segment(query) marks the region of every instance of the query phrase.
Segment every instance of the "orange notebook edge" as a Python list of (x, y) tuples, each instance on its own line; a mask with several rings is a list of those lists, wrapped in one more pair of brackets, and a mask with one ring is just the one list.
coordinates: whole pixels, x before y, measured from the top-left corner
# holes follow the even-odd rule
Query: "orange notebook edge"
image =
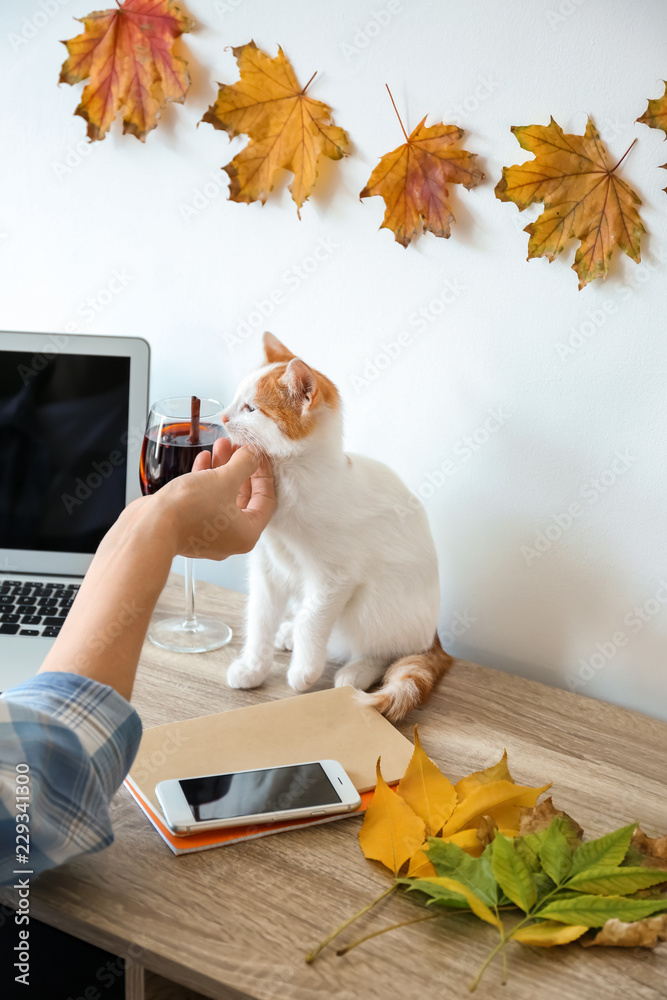
[(313, 819), (289, 820), (283, 822), (234, 827), (211, 830), (185, 836), (174, 836), (166, 826), (161, 817), (144, 797), (131, 778), (127, 777), (124, 782), (125, 786), (165, 842), (175, 855), (179, 855), (209, 849), (273, 834), (323, 824), (365, 813), (375, 789), (361, 793), (361, 805), (356, 811)]

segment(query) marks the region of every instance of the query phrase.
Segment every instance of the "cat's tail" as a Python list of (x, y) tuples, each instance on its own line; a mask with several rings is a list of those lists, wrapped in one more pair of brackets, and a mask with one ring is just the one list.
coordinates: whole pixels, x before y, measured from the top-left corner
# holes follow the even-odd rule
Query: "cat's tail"
[(443, 650), (436, 631), (431, 648), (423, 653), (405, 656), (391, 664), (386, 670), (382, 684), (377, 691), (359, 694), (360, 701), (376, 708), (392, 722), (399, 722), (411, 711), (426, 702), (436, 684), (453, 663), (453, 658)]

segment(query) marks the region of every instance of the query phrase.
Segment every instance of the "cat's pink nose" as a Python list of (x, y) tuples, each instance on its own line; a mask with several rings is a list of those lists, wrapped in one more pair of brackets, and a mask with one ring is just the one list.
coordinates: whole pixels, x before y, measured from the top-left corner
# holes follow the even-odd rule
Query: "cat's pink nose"
[(222, 423), (226, 425), (229, 421), (229, 417), (224, 413), (222, 415)]

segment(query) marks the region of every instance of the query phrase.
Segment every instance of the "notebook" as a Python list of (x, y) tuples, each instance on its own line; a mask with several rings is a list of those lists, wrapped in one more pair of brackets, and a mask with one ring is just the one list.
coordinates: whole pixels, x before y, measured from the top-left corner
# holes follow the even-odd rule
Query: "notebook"
[[(382, 774), (389, 783), (396, 783), (405, 771), (413, 750), (411, 742), (373, 708), (358, 703), (354, 688), (342, 687), (306, 694), (161, 726), (145, 730), (137, 756), (125, 783), (127, 788), (174, 854), (183, 854), (356, 815), (366, 810), (375, 786), (377, 758), (382, 757)], [(357, 812), (328, 817), (205, 831), (177, 838), (167, 828), (154, 790), (161, 780), (300, 763), (318, 759), (333, 759), (340, 762), (362, 797), (362, 803)]]

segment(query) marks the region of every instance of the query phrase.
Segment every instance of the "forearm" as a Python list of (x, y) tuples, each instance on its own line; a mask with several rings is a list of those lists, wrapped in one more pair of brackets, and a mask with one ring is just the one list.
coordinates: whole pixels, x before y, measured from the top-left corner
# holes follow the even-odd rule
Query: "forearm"
[(154, 607), (167, 579), (174, 551), (168, 526), (151, 497), (130, 506), (102, 542), (58, 637), (39, 671), (66, 671), (87, 676), (112, 687), (126, 699), (130, 698), (141, 649)]

